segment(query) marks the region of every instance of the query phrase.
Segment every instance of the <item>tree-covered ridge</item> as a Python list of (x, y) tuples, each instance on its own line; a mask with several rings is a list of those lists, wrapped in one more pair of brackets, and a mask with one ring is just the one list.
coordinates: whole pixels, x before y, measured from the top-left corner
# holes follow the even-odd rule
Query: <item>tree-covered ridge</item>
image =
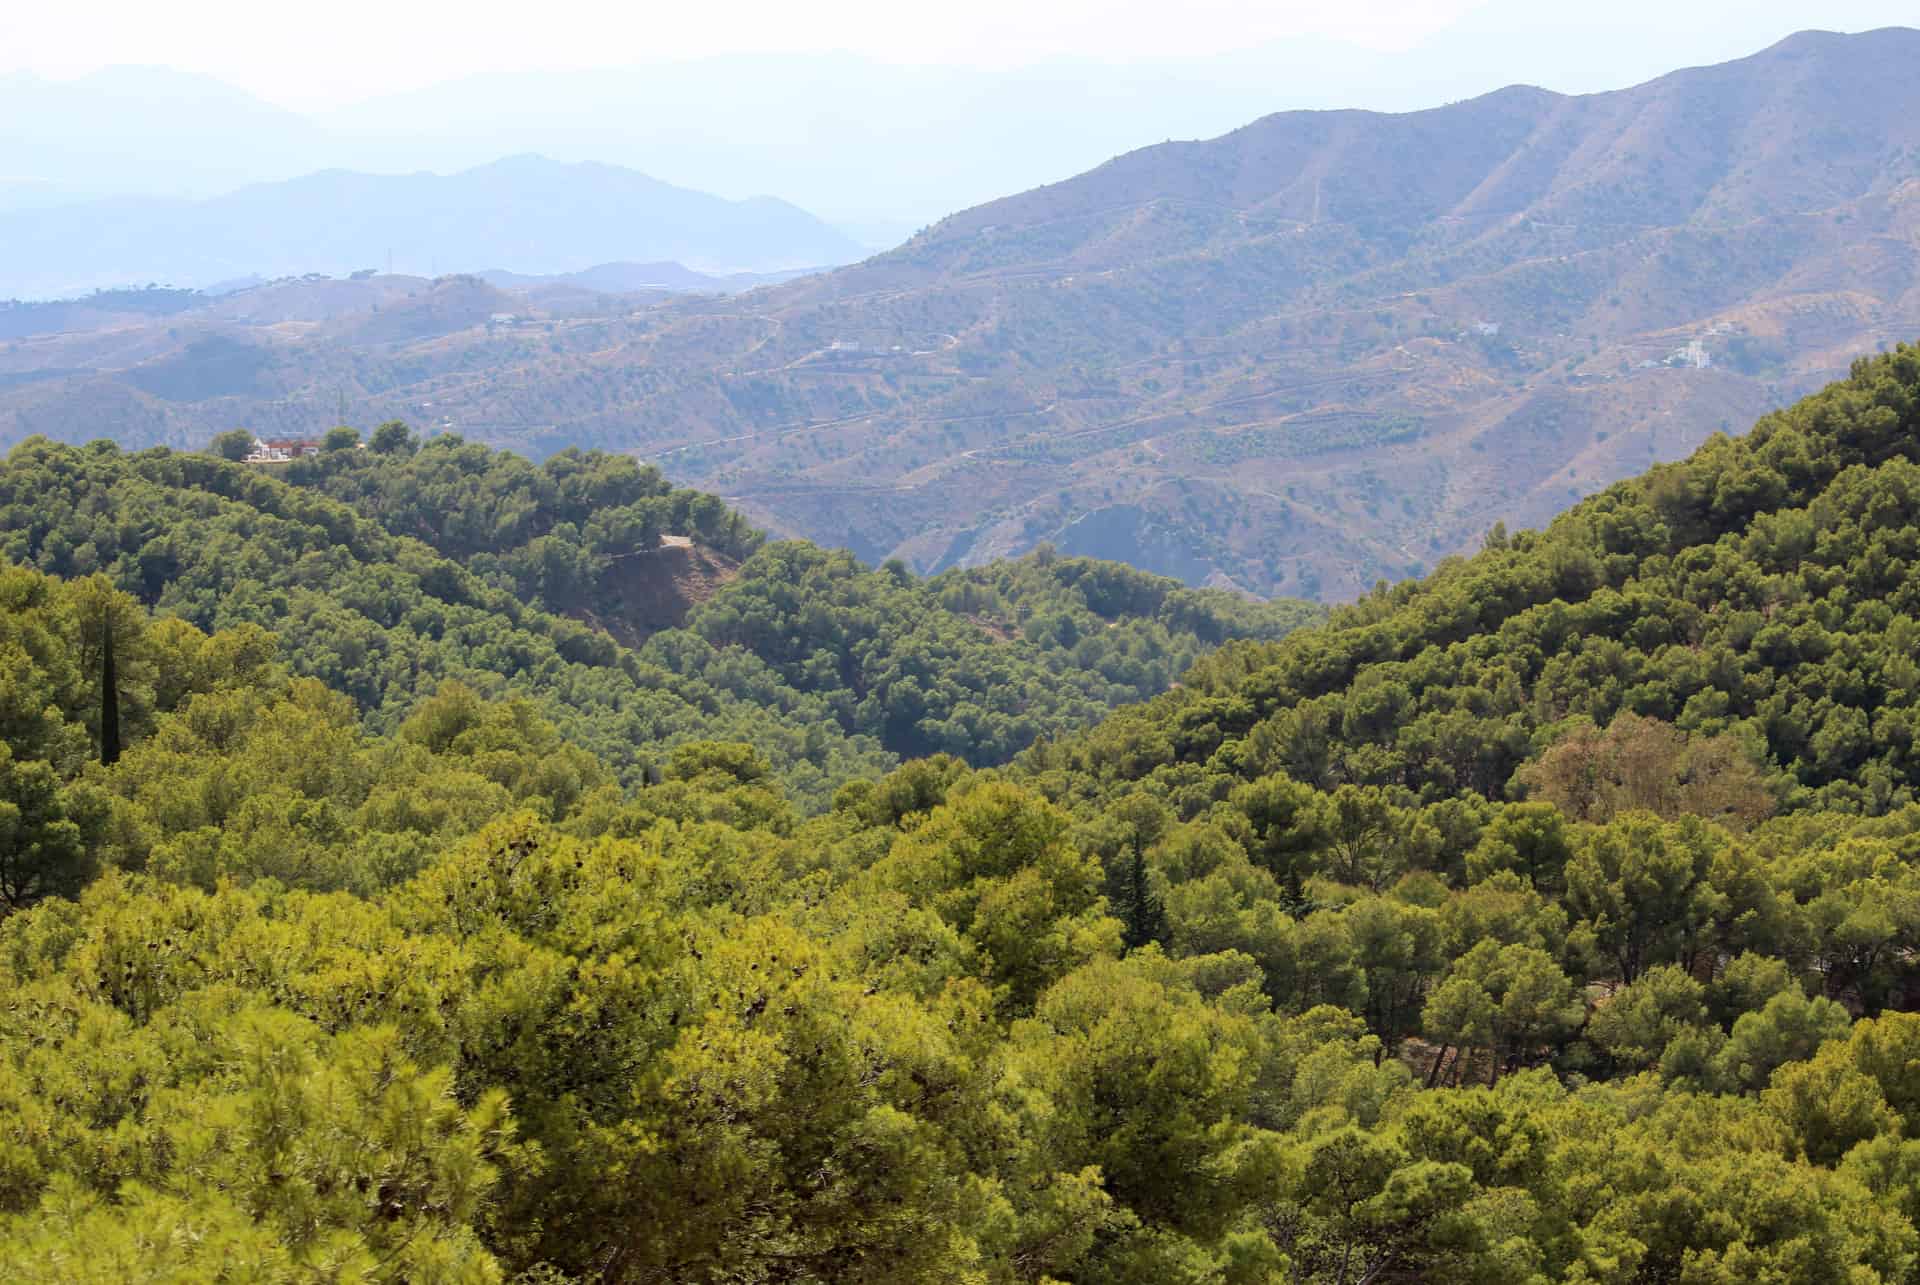
[(403, 423), (389, 422), (371, 432), (367, 450), (334, 449), (303, 457), (273, 469), (285, 482), (339, 499), (397, 535), (413, 536), (522, 598), (562, 605), (590, 593), (612, 559), (653, 549), (663, 533), (687, 536), (730, 557), (745, 558), (764, 540), (742, 517), (708, 493), (672, 487), (655, 468), (624, 455), (569, 449), (535, 465), (519, 456), (446, 434), (419, 440)]
[[(537, 468), (513, 455), (442, 438), (421, 444), (389, 423), (366, 449), (336, 449), (269, 471), (184, 453), (22, 444), (0, 468), (0, 557), (66, 577), (101, 573), (158, 611), (215, 631), (244, 621), (279, 632), (285, 665), (349, 696), (377, 730), (390, 730), (445, 679), (497, 696), (515, 692), (628, 781), (648, 773), (675, 742), (717, 738), (751, 742), (796, 793), (818, 807), (843, 779), (885, 771), (902, 754), (954, 748), (976, 764), (1001, 763), (1040, 736), (1091, 724), (1115, 705), (1152, 695), (1231, 629), (1272, 637), (1316, 614), (1303, 605), (1255, 605), (1130, 572), (1067, 561), (1058, 575), (1016, 571), (1002, 588), (976, 588), (948, 610), (948, 582), (922, 582), (800, 546), (778, 546), (752, 558), (761, 537), (713, 497), (667, 488), (655, 472), (613, 455), (563, 453)], [(650, 550), (661, 534), (688, 534), (750, 561), (688, 629), (656, 633), (638, 653), (553, 610), (590, 600), (610, 561)], [(1121, 612), (1111, 589), (1092, 606), (1082, 587), (1101, 577), (1132, 587)], [(802, 563), (812, 568), (799, 598), (777, 586)], [(1039, 618), (1030, 638), (1007, 644), (993, 630), (1019, 630)]]
[(712, 495), (669, 486), (656, 469), (625, 456), (568, 449), (535, 466), (518, 456), (444, 434), (421, 441), (397, 421), (375, 429), (365, 450), (326, 450), (274, 469), (286, 482), (334, 496), (397, 534), (414, 535), (516, 597), (574, 615), (595, 607), (612, 564), (651, 551), (661, 535), (680, 535), (745, 565), (684, 623), (707, 646), (666, 631), (641, 654), (669, 669), (731, 689), (735, 648), (766, 662), (796, 691), (823, 697), (845, 733), (875, 737), (893, 755), (953, 752), (978, 766), (1003, 762), (1044, 734), (1091, 724), (1110, 708), (1157, 695), (1204, 653), (1230, 638), (1272, 639), (1321, 617), (1321, 609), (1303, 602), (1256, 603), (1223, 591), (1194, 589), (1114, 563), (1042, 554), (922, 581), (895, 564), (871, 572), (850, 555), (792, 541), (763, 551), (764, 537)]
[[(446, 436), (421, 442), (396, 423), (375, 430), (369, 450), (335, 449), (266, 470), (196, 455), (22, 444), (0, 469), (0, 555), (63, 576), (103, 573), (153, 607), (211, 630), (244, 620), (281, 632), (288, 665), (351, 697), (377, 728), (390, 730), (441, 681), (454, 678), (488, 694), (523, 693), (573, 741), (632, 779), (676, 742), (716, 738), (754, 743), (797, 794), (821, 806), (840, 780), (884, 770), (900, 756), (948, 749), (979, 765), (1003, 762), (1038, 737), (1090, 725), (1112, 707), (1160, 692), (1202, 652), (1231, 634), (1274, 638), (1320, 613), (1302, 603), (1257, 604), (1085, 559), (1048, 560), (924, 581), (795, 544), (759, 550), (763, 538), (712, 496), (667, 487), (657, 472), (624, 457), (567, 451), (538, 465)], [(560, 613), (595, 606), (612, 562), (648, 555), (662, 534), (682, 535), (747, 563), (682, 629), (656, 632), (638, 653)]]
[(1314, 785), (1396, 786), (1433, 800), (1465, 790), (1500, 797), (1522, 763), (1582, 719), (1604, 724), (1623, 711), (1669, 722), (1690, 734), (1733, 736), (1779, 775), (1785, 805), (1881, 813), (1913, 801), (1920, 774), (1913, 741), (1920, 728), (1920, 580), (1920, 348), (1906, 347), (1857, 364), (1851, 378), (1763, 420), (1744, 438), (1716, 437), (1687, 461), (1660, 467), (1578, 505), (1542, 532), (1495, 533), (1477, 557), (1451, 561), (1426, 580), (1379, 590), (1318, 628), (1275, 644), (1231, 646), (1198, 663), (1180, 690), (1116, 717), (1088, 738), (1036, 752), (1033, 765), (1110, 781), (1154, 774), (1171, 789), (1211, 789), (1276, 770)]
[(127, 456), (104, 442), (77, 449), (34, 440), (15, 449), (0, 468), (0, 557), (64, 577), (100, 573), (156, 610), (212, 631), (250, 623), (280, 633), (285, 664), (351, 699), (375, 729), (391, 730), (444, 681), (457, 680), (487, 695), (527, 697), (575, 744), (592, 751), (626, 780), (645, 774), (652, 759), (674, 743), (717, 736), (755, 744), (801, 795), (819, 798), (846, 777), (882, 770), (892, 760), (870, 739), (844, 737), (816, 702), (784, 685), (750, 657), (738, 657), (720, 685), (663, 670), (577, 622), (534, 609), (414, 539), (396, 536), (337, 501), (212, 457), (156, 450)]
[[(1001, 763), (1052, 730), (1092, 724), (1107, 710), (1163, 691), (1201, 655), (1230, 637), (1276, 638), (1321, 616), (1318, 608), (1299, 602), (1254, 603), (1222, 591), (1191, 589), (1117, 564), (1038, 553), (1021, 560), (919, 580), (897, 563), (869, 572), (845, 551), (827, 552), (797, 541), (768, 546), (743, 565), (740, 576), (689, 615), (685, 630), (715, 648), (742, 649), (773, 667), (793, 688), (823, 697), (844, 730), (874, 734), (888, 750), (909, 757), (951, 752), (978, 766)], [(678, 668), (706, 655), (677, 636), (662, 635), (641, 652)]]

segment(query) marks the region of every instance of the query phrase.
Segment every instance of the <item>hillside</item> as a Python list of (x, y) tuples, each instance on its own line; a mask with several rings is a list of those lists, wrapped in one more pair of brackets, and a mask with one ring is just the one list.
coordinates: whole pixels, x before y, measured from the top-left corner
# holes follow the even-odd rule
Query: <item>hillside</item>
[(161, 395), (141, 388), (143, 364), (186, 360), (184, 346), (210, 333), (261, 346), (268, 337), (211, 319), (16, 343), (0, 359), (0, 441), (84, 424), (128, 443), (196, 444), (214, 424), (313, 432), (338, 419), (414, 418), (539, 455), (574, 443), (637, 452), (682, 481), (720, 493), (767, 528), (931, 571), (1009, 556), (1048, 540), (1065, 552), (1121, 559), (1189, 581), (1341, 600), (1475, 546), (1488, 526), (1541, 523), (1575, 499), (1738, 427), (1843, 373), (1849, 358), (1920, 330), (1920, 92), (1910, 74), (1920, 33), (1891, 28), (1854, 37), (1807, 33), (1737, 63), (1681, 71), (1629, 90), (1575, 97), (1520, 87), (1414, 114), (1283, 112), (1211, 141), (1144, 147), (1085, 174), (952, 216), (892, 252), (839, 271), (724, 300), (671, 301), (506, 327), (476, 321), (389, 344), (340, 330), (273, 337), (273, 376), (255, 386)]
[[(1175, 690), (988, 771), (943, 754), (841, 782), (825, 811), (799, 806), (753, 746), (686, 740), (628, 778), (557, 730), (596, 728), (591, 682), (536, 652), (557, 623), (490, 585), (545, 574), (539, 549), (606, 547), (570, 527), (569, 505), (630, 528), (704, 513), (714, 540), (750, 538), (727, 511), (608, 456), (560, 455), (545, 466), (391, 431), (276, 480), (200, 457), (28, 444), (0, 472), (7, 553), (108, 575), (0, 572), (0, 1028), (0, 1099), (12, 1129), (0, 1197), (0, 1270), (17, 1280), (219, 1277), (918, 1285), (964, 1278), (990, 1285), (1341, 1285), (1344, 1281), (1897, 1283), (1919, 1263), (1920, 1059), (1920, 667), (1920, 348), (1900, 347), (1814, 397), (1588, 499), (1543, 531), (1495, 532), (1486, 549), (1273, 642), (1241, 642), (1200, 661)], [(796, 545), (767, 545), (691, 616), (772, 671), (837, 691), (831, 661), (879, 666), (916, 603), (1087, 646), (1089, 613), (1243, 633), (1219, 597), (1054, 553), (923, 583)], [(400, 617), (422, 642), (467, 636), (477, 672), (523, 650), (550, 686), (441, 687), (388, 723), (306, 671), (352, 609)], [(763, 707), (745, 730), (833, 740), (829, 698)], [(446, 520), (427, 533), (479, 572), (391, 534), (428, 509)]]
[(612, 165), (558, 163), (538, 156), (517, 156), (450, 174), (377, 175), (332, 169), (196, 201), (132, 197), (0, 213), (0, 241), (12, 249), (0, 275), (0, 296), (55, 297), (95, 288), (154, 281), (197, 288), (232, 278), (320, 272), (335, 274), (392, 265), (457, 273), (501, 267), (528, 274), (569, 272), (597, 262), (673, 260), (707, 272), (769, 272), (844, 263), (861, 256), (862, 248), (806, 211), (771, 197), (732, 201), (676, 186)]
[(421, 443), (396, 424), (377, 433), (369, 450), (332, 452), (264, 470), (167, 450), (125, 455), (104, 442), (77, 449), (31, 440), (0, 463), (0, 558), (67, 578), (102, 573), (145, 606), (210, 631), (244, 621), (282, 634), (287, 666), (353, 699), (374, 729), (391, 730), (446, 681), (489, 695), (525, 697), (573, 743), (593, 751), (625, 782), (643, 780), (675, 745), (692, 740), (742, 740), (762, 754), (798, 799), (819, 806), (838, 782), (883, 770), (901, 755), (950, 749), (981, 765), (1004, 761), (1039, 736), (1093, 723), (1106, 709), (1159, 692), (1205, 650), (1233, 636), (1277, 637), (1318, 614), (1304, 603), (1256, 604), (1081, 560), (932, 583), (800, 546), (773, 545), (710, 495), (676, 488), (630, 459), (567, 451), (539, 465), (447, 436)]
[(1540, 532), (1494, 533), (1477, 556), (1450, 560), (1426, 580), (1380, 588), (1319, 627), (1277, 644), (1236, 645), (1200, 663), (1168, 696), (1112, 717), (1095, 733), (1034, 751), (1031, 767), (1085, 782), (1129, 778), (1205, 801), (1232, 782), (1278, 771), (1318, 788), (1389, 787), (1426, 800), (1525, 793), (1523, 766), (1574, 730), (1631, 715), (1668, 724), (1691, 738), (1729, 738), (1771, 771), (1783, 807), (1878, 815), (1920, 803), (1914, 730), (1920, 727), (1920, 602), (1913, 573), (1920, 547), (1920, 348), (1904, 344), (1887, 357), (1857, 363), (1851, 378), (1761, 421), (1742, 439), (1717, 435), (1684, 462), (1657, 467), (1577, 505)]
[[(848, 733), (874, 735), (893, 754), (955, 753), (977, 764), (1003, 761), (1033, 739), (1164, 689), (1202, 653), (1231, 639), (1277, 638), (1322, 614), (1301, 602), (1254, 603), (1106, 563), (1041, 551), (1025, 560), (920, 580), (895, 563), (870, 571), (848, 555), (793, 542), (763, 547), (763, 537), (711, 495), (669, 487), (657, 472), (620, 457), (566, 450), (535, 467), (519, 457), (446, 435), (421, 442), (395, 423), (375, 434), (374, 450), (325, 452), (272, 470), (285, 482), (341, 500), (395, 533), (419, 539), (517, 598), (605, 629), (622, 642), (647, 643), (641, 657), (722, 685), (743, 681), (732, 670), (743, 653), (772, 668), (798, 692), (823, 697)], [(688, 638), (661, 634), (684, 625)]]
[(898, 553), (922, 565), (1003, 554), (1040, 538), (1199, 579), (1216, 570), (1253, 589), (1302, 588), (1341, 598), (1472, 545), (1491, 522), (1537, 523), (1596, 486), (1688, 449), (1842, 373), (1847, 356), (1920, 327), (1920, 147), (1910, 66), (1920, 33), (1890, 31), (1850, 38), (1805, 35), (1738, 64), (1682, 72), (1631, 90), (1574, 99), (1523, 88), (1404, 117), (1352, 112), (1279, 114), (1212, 142), (1149, 147), (1076, 178), (954, 216), (896, 251), (780, 295), (778, 334), (755, 348), (752, 373), (722, 386), (752, 388), (752, 414), (735, 414), (707, 441), (663, 426), (634, 438), (679, 474), (722, 489), (776, 528)]

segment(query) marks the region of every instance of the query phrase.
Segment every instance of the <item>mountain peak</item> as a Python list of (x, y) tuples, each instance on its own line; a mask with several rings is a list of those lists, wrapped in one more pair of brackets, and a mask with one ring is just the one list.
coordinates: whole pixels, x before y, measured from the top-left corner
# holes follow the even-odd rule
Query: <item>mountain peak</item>
[(1862, 32), (1850, 33), (1813, 28), (1792, 33), (1761, 52), (1760, 57), (1777, 53), (1800, 53), (1841, 49), (1882, 49), (1890, 47), (1920, 47), (1920, 29), (1902, 26), (1889, 26)]
[(496, 160), (472, 167), (463, 172), (472, 173), (491, 172), (535, 175), (590, 168), (615, 168), (594, 165), (590, 163), (574, 163), (562, 162), (537, 152), (523, 152), (502, 157)]

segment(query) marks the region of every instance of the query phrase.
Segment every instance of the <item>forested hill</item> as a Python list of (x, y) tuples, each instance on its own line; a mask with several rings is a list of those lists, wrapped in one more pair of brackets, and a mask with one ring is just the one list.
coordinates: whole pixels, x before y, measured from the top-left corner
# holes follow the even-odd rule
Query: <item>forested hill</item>
[[(523, 694), (569, 738), (633, 781), (686, 740), (725, 739), (753, 744), (797, 795), (820, 806), (839, 781), (884, 770), (900, 755), (951, 749), (977, 764), (1002, 761), (1042, 734), (1091, 723), (1110, 707), (1160, 691), (1198, 655), (1230, 634), (1275, 637), (1319, 613), (1301, 604), (1253, 604), (1102, 564), (1052, 559), (928, 582), (799, 546), (772, 547), (713, 497), (669, 487), (657, 473), (623, 457), (565, 452), (540, 466), (448, 436), (424, 444), (390, 424), (363, 450), (341, 449), (269, 470), (194, 454), (23, 443), (0, 466), (0, 558), (68, 578), (100, 573), (148, 607), (212, 631), (245, 622), (279, 633), (284, 663), (353, 699), (375, 729), (391, 730), (444, 681), (457, 680), (484, 694)], [(675, 578), (697, 550), (713, 575)], [(592, 625), (615, 627), (631, 648)]]
[(1571, 509), (1542, 532), (1494, 533), (1478, 556), (1451, 560), (1425, 580), (1380, 588), (1321, 627), (1278, 643), (1233, 646), (1198, 664), (1178, 691), (1111, 719), (1094, 734), (1035, 752), (1033, 766), (1087, 780), (1145, 779), (1175, 793), (1224, 789), (1222, 782), (1278, 770), (1318, 788), (1347, 784), (1401, 787), (1428, 801), (1467, 791), (1500, 798), (1523, 763), (1576, 726), (1629, 713), (1661, 721), (1692, 737), (1731, 737), (1774, 776), (1785, 806), (1880, 813), (1914, 802), (1920, 776), (1920, 349), (1909, 347), (1857, 363), (1850, 378), (1763, 420), (1744, 438), (1717, 436), (1686, 461), (1654, 468)]
[[(619, 551), (565, 516), (581, 492), (641, 525), (681, 502), (627, 462), (581, 455), (544, 468), (383, 430), (379, 449), (274, 476), (207, 457), (25, 444), (0, 471), (6, 557), (0, 577), (0, 1270), (7, 1281), (312, 1280), (539, 1285), (1355, 1285), (1896, 1284), (1920, 1261), (1920, 825), (1914, 561), (1920, 554), (1920, 349), (1900, 349), (1805, 403), (1484, 551), (1273, 643), (1241, 642), (1196, 663), (1180, 689), (991, 768), (939, 754), (894, 767), (876, 737), (966, 738), (993, 681), (1017, 682), (1064, 726), (1090, 673), (1123, 688), (1131, 638), (1143, 661), (1275, 618), (1106, 565), (1046, 556), (928, 582), (794, 544), (748, 550), (735, 578), (637, 651), (516, 599), (511, 585), (564, 597), (533, 548), (592, 575)], [(507, 526), (425, 526), (468, 566), (351, 508), (418, 525), (412, 490), (449, 485)]]

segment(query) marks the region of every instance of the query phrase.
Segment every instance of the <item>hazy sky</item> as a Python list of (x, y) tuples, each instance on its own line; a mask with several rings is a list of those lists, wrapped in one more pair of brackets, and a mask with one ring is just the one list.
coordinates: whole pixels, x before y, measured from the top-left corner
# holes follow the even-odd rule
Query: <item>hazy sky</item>
[(1117, 61), (1206, 56), (1306, 35), (1385, 52), (1408, 52), (1437, 37), (1471, 31), (1491, 73), (1545, 59), (1566, 79), (1586, 69), (1595, 83), (1549, 85), (1572, 90), (1611, 86), (1672, 66), (1736, 56), (1808, 25), (1848, 31), (1920, 21), (1914, 0), (1630, 0), (1580, 5), (1554, 0), (1326, 0), (1322, 3), (1233, 0), (971, 0), (958, 6), (903, 0), (727, 0), (601, 3), (579, 0), (332, 0), (320, 5), (280, 5), (251, 0), (65, 0), (55, 3), (0, 3), (0, 67), (66, 79), (108, 64), (156, 64), (203, 72), (289, 107), (311, 109), (487, 71), (627, 65), (716, 54), (845, 51), (893, 62), (1008, 67), (1071, 56)]

